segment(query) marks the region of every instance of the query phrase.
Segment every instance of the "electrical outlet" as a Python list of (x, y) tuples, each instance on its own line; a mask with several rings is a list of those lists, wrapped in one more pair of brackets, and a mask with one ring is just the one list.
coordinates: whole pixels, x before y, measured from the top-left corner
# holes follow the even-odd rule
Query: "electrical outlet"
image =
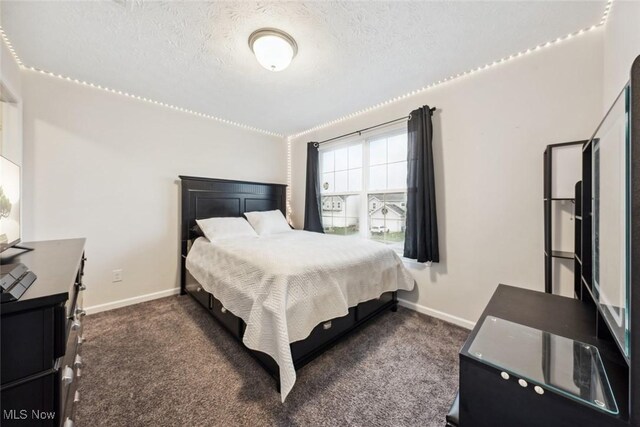
[(122, 269), (116, 269), (118, 270), (113, 270), (112, 275), (112, 282), (120, 282), (123, 280), (122, 275)]

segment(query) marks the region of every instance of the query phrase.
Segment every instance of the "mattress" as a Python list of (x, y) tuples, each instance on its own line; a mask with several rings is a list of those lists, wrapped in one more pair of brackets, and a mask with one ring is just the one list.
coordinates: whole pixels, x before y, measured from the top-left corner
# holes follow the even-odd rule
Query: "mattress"
[(221, 302), (225, 308), (244, 320), (247, 326), (242, 340), (247, 347), (270, 355), (280, 367), (281, 398), (283, 402), (295, 383), (296, 376), (289, 344), (306, 338), (318, 323), (346, 315), (349, 308), (390, 291), (413, 289), (414, 279), (404, 266), (400, 257), (389, 247), (381, 243), (355, 237), (336, 236), (294, 230), (288, 232), (265, 236), (245, 236), (213, 242), (201, 237), (194, 242), (186, 260), (186, 268), (201, 285)]

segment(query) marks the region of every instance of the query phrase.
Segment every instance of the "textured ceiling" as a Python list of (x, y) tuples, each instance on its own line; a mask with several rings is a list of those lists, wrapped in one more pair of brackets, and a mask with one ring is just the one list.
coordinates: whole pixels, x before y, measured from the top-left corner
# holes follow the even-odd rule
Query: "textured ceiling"
[[(30, 66), (283, 134), (294, 133), (419, 88), (454, 74), (465, 71), (598, 23), (604, 11), (606, 1), (344, 2), (167, 2), (132, 0), (102, 1), (3, 1), (1, 5), (1, 25), (24, 63)], [(247, 45), (248, 34), (261, 27), (277, 27), (291, 34), (298, 43), (299, 53), (288, 69), (277, 73), (267, 71), (259, 65)]]

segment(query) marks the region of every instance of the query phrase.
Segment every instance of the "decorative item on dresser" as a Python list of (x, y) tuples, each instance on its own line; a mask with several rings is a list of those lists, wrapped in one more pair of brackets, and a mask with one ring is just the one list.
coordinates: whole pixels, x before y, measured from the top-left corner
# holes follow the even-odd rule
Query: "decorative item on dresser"
[(3, 253), (0, 261), (3, 267), (21, 263), (37, 274), (37, 279), (18, 300), (3, 303), (0, 308), (1, 314), (1, 382), (2, 426), (73, 426), (73, 419), (76, 405), (79, 400), (77, 385), (81, 372), (82, 318), (85, 313), (82, 307), (84, 285), (82, 281), (85, 262), (84, 251), (85, 239), (70, 239), (26, 243), (34, 251), (13, 254), (11, 249)]

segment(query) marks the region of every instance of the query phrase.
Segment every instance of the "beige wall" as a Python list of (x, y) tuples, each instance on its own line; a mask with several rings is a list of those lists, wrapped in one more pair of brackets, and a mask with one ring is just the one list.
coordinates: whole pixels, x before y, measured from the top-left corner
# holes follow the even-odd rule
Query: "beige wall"
[(604, 88), (603, 107), (605, 112), (610, 108), (616, 98), (630, 78), (630, 71), (633, 61), (640, 53), (640, 1), (615, 0), (605, 28), (604, 45)]
[(543, 180), (542, 155), (546, 144), (589, 138), (601, 116), (602, 94), (602, 28), (479, 73), (458, 79), (413, 97), (304, 136), (292, 142), (292, 219), (298, 227), (303, 224), (306, 141), (320, 140), (399, 117), (424, 104), (436, 106), (434, 148), (441, 256), (442, 262), (421, 270), (412, 269), (418, 284), (413, 292), (400, 295), (413, 307), (467, 326), (476, 321), (498, 284), (503, 283), (538, 290), (543, 290)]
[[(179, 247), (179, 194), (177, 180), (179, 174), (199, 176), (284, 183), (286, 179), (286, 146), (282, 139), (244, 130), (29, 71), (23, 71), (24, 118), (24, 175), (25, 187), (23, 228), (27, 239), (48, 239), (86, 237), (88, 262), (86, 273), (87, 292), (84, 306), (115, 307), (127, 299), (129, 303), (153, 296), (169, 295), (178, 285)], [(124, 281), (112, 283), (113, 269), (122, 269)]]

